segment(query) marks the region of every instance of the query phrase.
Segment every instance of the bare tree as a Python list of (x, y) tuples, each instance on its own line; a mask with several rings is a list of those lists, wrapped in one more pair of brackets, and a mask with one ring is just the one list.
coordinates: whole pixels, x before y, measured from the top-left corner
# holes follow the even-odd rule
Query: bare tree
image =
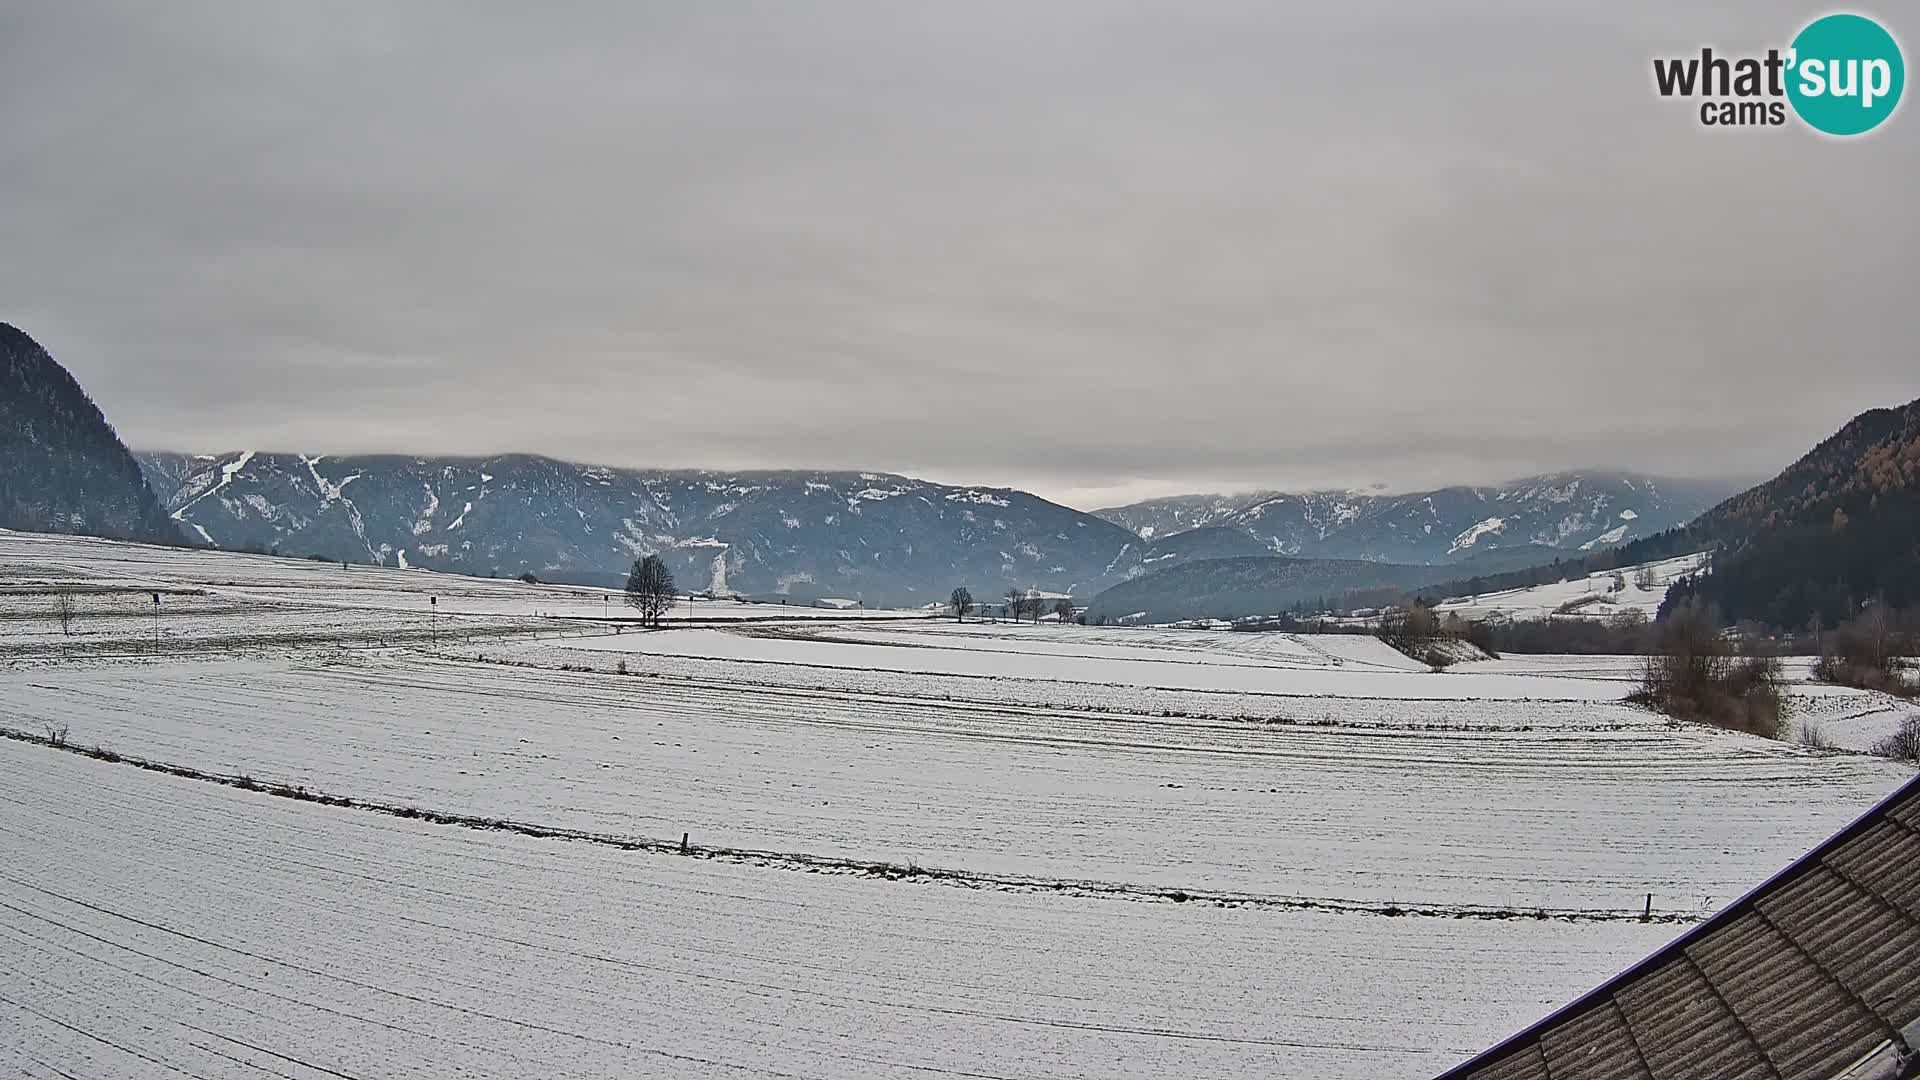
[(1072, 622), (1074, 614), (1074, 607), (1070, 599), (1062, 598), (1054, 603), (1053, 612), (1062, 625)]
[(1431, 602), (1423, 598), (1416, 598), (1406, 609), (1392, 608), (1382, 610), (1380, 623), (1376, 636), (1395, 649), (1411, 657), (1423, 659), (1431, 643), (1441, 630), (1440, 621)]
[(1657, 587), (1657, 578), (1651, 566), (1644, 566), (1639, 569), (1634, 578), (1634, 583), (1641, 591), (1651, 591)]
[(62, 590), (57, 595), (56, 604), (57, 616), (62, 634), (70, 636), (72, 632), (72, 622), (74, 615), (74, 608), (72, 596), (69, 592)]
[(957, 587), (951, 592), (949, 606), (958, 621), (964, 621), (964, 617), (972, 612), (975, 606), (970, 590), (964, 587)]
[(643, 625), (659, 626), (662, 618), (672, 607), (676, 599), (675, 586), (669, 567), (656, 555), (649, 555), (635, 561), (626, 585), (626, 602), (638, 611)]
[(1005, 594), (1006, 604), (1005, 609), (1008, 618), (1017, 622), (1025, 614), (1027, 601), (1025, 591), (1018, 588), (1009, 588)]

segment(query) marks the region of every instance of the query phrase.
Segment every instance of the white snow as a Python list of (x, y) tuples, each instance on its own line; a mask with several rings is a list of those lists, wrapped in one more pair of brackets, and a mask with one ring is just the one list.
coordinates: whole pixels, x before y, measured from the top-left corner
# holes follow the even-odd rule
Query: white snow
[(948, 501), (953, 501), (984, 505), (990, 505), (1003, 508), (1010, 506), (1009, 500), (991, 493), (973, 490), (949, 492), (944, 498)]
[(170, 516), (178, 521), (184, 521), (184, 515), (191, 507), (228, 486), (236, 475), (245, 469), (255, 455), (255, 450), (246, 450), (237, 455), (234, 461), (224, 464), (220, 467), (221, 477), (217, 483), (174, 511)]
[(438, 509), (440, 501), (437, 494), (430, 485), (423, 485), (427, 500), (411, 530), (413, 535), (418, 536), (423, 535), (432, 530), (432, 518)]
[[(1887, 762), (1677, 724), (1623, 704), (1633, 657), (1520, 657), (1434, 674), (1370, 638), (870, 618), (877, 613), (707, 601), (701, 617), (769, 619), (728, 629), (607, 632), (618, 592), (0, 531), (0, 562), (39, 575), (0, 597), (0, 724), (231, 778), (550, 829), (568, 841), (308, 803), (0, 739), (0, 972), (0, 1075), (239, 1076), (243, 1061), (302, 1076), (919, 1076), (956, 1068), (996, 1076), (1428, 1077), (1576, 996), (1775, 871), (1912, 774)], [(1796, 703), (1831, 731), (1886, 724), (1895, 706), (1859, 693), (1796, 685)], [(52, 574), (87, 585), (76, 635), (61, 635), (40, 590)], [(681, 834), (747, 854), (680, 859)], [(165, 588), (161, 618), (114, 592)], [(1527, 611), (1564, 601), (1529, 589), (1498, 601)], [(1687, 561), (1658, 564), (1646, 604)], [(1669, 923), (1636, 921), (1646, 892)]]
[(1449, 555), (1473, 547), (1483, 536), (1502, 534), (1506, 527), (1505, 519), (1498, 517), (1490, 517), (1479, 522), (1460, 533), (1453, 541), (1448, 550)]
[(1580, 550), (1591, 550), (1595, 547), (1614, 544), (1622, 540), (1630, 528), (1629, 524), (1621, 524), (1580, 545)]
[[(1618, 593), (1610, 592), (1614, 572), (1598, 572), (1568, 581), (1447, 600), (1438, 607), (1443, 613), (1456, 612), (1467, 619), (1537, 618), (1552, 617), (1587, 618), (1610, 618), (1631, 609), (1653, 617), (1672, 582), (1702, 568), (1707, 556), (1698, 554), (1622, 568), (1618, 572), (1626, 588)], [(1652, 588), (1642, 589), (1637, 580), (1645, 569), (1653, 578)], [(1573, 610), (1561, 610), (1577, 604)]]
[[(792, 872), (744, 861), (691, 859), (418, 822), (272, 797), (8, 743), (0, 744), (0, 799), (35, 828), (0, 830), (0, 1025), (0, 1073), (138, 1080), (155, 1075), (248, 1076), (235, 1059), (293, 1076), (663, 1078), (795, 1075), (853, 1080), (950, 1074), (959, 1062), (972, 1074), (1098, 1080), (1121, 1076), (1293, 1076), (1338, 1080), (1429, 1077), (1654, 949), (1674, 927), (1360, 915), (1121, 900)], [(1398, 1005), (1387, 1016), (1378, 1004), (1389, 987)]]

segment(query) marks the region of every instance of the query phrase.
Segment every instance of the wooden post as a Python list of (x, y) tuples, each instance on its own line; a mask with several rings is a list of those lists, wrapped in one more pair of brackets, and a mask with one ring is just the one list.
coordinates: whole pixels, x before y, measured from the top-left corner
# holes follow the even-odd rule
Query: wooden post
[(1646, 894), (1646, 902), (1642, 922), (1650, 922), (1651, 916), (1651, 907), (1652, 893)]
[(680, 854), (685, 855), (689, 854), (689, 838), (690, 834), (683, 832), (683, 835), (680, 846)]

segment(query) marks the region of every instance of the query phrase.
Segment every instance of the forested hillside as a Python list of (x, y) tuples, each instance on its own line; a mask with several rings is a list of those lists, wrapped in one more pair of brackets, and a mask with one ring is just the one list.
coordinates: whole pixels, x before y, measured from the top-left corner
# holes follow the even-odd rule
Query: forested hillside
[(1851, 616), (1866, 602), (1878, 598), (1894, 609), (1920, 605), (1920, 403), (1919, 399), (1898, 408), (1874, 410), (1860, 415), (1776, 477), (1713, 508), (1694, 524), (1693, 531), (1723, 543), (1709, 573), (1670, 592), (1669, 605), (1697, 599), (1713, 604), (1727, 620), (1751, 619), (1790, 629), (1816, 620), (1829, 627)]
[(145, 481), (139, 467), (98, 408), (73, 377), (24, 331), (0, 322), (0, 528), (169, 541), (179, 538), (176, 530)]

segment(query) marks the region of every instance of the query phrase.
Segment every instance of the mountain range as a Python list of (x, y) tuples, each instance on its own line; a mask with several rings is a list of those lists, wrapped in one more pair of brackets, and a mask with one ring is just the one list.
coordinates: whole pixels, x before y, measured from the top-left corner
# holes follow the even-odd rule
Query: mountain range
[(1138, 538), (1119, 526), (1014, 489), (941, 485), (883, 473), (779, 471), (728, 472), (624, 469), (574, 464), (531, 455), (456, 458), (309, 455), (247, 452), (205, 456), (144, 452), (139, 459), (176, 520), (210, 544), (485, 575), (532, 573), (542, 578), (607, 583), (622, 580), (635, 557), (656, 552), (667, 560), (680, 587), (746, 594), (858, 598), (870, 604), (923, 604), (944, 599), (952, 586), (967, 585), (982, 597), (1010, 584), (1089, 594), (1111, 580)]
[[(1398, 567), (1449, 565), (1454, 574), (1485, 573), (1621, 544), (1685, 521), (1722, 493), (1709, 486), (1610, 471), (1568, 472), (1488, 487), (1451, 487), (1409, 494), (1328, 492), (1176, 497), (1086, 513), (1010, 488), (940, 484), (881, 472), (650, 470), (583, 465), (520, 453), (477, 458), (236, 452), (195, 455), (158, 451), (130, 455), (72, 377), (22, 332), (2, 327), (9, 463), (0, 473), (0, 509), (13, 527), (85, 532), (458, 572), (615, 584), (639, 554), (660, 553), (683, 588), (754, 595), (855, 598), (876, 606), (938, 603), (958, 584), (985, 598), (1019, 586), (1090, 597), (1117, 584), (1201, 561), (1274, 557), (1345, 562), (1323, 585), (1397, 584), (1417, 575)], [(1312, 588), (1316, 570), (1296, 566), (1285, 574), (1291, 583)]]
[(1533, 546), (1570, 551), (1590, 551), (1658, 533), (1683, 524), (1728, 494), (1728, 485), (1667, 479), (1622, 471), (1586, 470), (1530, 477), (1495, 486), (1457, 486), (1404, 494), (1326, 491), (1305, 493), (1261, 492), (1237, 496), (1203, 495), (1176, 496), (1094, 511), (1095, 515), (1124, 526), (1150, 541), (1193, 529), (1229, 529), (1253, 538), (1260, 554), (1421, 564), (1455, 562), (1492, 549)]
[(1122, 581), (1195, 560), (1276, 554), (1377, 563), (1460, 563), (1496, 550), (1543, 562), (1557, 549), (1591, 548), (1685, 520), (1700, 508), (1693, 488), (1680, 497), (1650, 478), (1619, 474), (1560, 474), (1497, 488), (1457, 488), (1406, 496), (1266, 496), (1216, 519), (1221, 523), (1148, 538), (1127, 527), (1135, 507), (1087, 514), (1015, 489), (945, 485), (884, 473), (774, 471), (724, 472), (608, 468), (519, 454), (470, 459), (244, 452), (193, 456), (156, 451), (138, 455), (149, 481), (182, 526), (212, 545), (483, 574), (520, 574), (607, 584), (620, 578), (636, 555), (661, 553), (683, 587), (764, 595), (852, 597), (873, 604), (926, 604), (962, 583), (982, 597), (1015, 585), (1087, 596)]

